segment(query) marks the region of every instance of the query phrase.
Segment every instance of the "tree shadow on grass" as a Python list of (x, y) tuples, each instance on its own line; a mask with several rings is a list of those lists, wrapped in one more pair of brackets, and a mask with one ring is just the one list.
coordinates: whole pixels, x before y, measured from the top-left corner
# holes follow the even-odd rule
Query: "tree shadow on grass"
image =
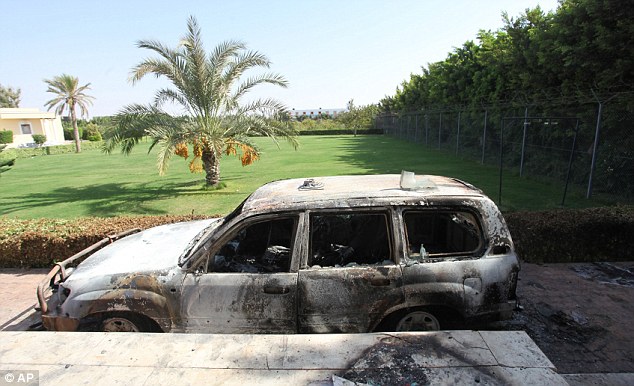
[[(88, 215), (100, 217), (109, 217), (127, 214), (146, 215), (155, 215), (168, 214), (167, 210), (157, 209), (152, 203), (161, 200), (186, 195), (190, 196), (209, 195), (209, 193), (201, 189), (192, 191), (190, 185), (179, 183), (166, 183), (158, 187), (147, 184), (123, 184), (107, 183), (105, 184), (96, 184), (80, 187), (62, 187), (43, 193), (34, 193), (17, 196), (6, 197), (2, 198), (2, 206), (0, 210), (0, 215), (7, 215), (18, 211), (69, 203), (83, 207)], [(213, 195), (233, 195), (239, 193), (216, 191)]]
[[(394, 139), (380, 135), (366, 135), (362, 136), (352, 137), (347, 138), (338, 145), (336, 147), (337, 158), (345, 163), (364, 170), (362, 174), (399, 174), (403, 169), (410, 170), (421, 165), (421, 155), (418, 149), (410, 148), (406, 145), (395, 143)], [(397, 149), (394, 145), (398, 145)]]

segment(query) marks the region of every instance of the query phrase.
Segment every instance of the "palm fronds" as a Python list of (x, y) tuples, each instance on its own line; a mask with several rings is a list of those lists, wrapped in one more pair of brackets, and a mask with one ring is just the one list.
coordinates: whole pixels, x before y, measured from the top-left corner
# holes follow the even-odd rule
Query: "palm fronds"
[[(194, 17), (189, 17), (187, 24), (187, 32), (176, 48), (170, 48), (159, 42), (150, 40), (139, 41), (138, 46), (158, 54), (158, 58), (147, 58), (132, 69), (130, 79), (134, 84), (149, 74), (169, 79), (173, 87), (160, 89), (156, 92), (153, 105), (132, 105), (125, 108), (116, 117), (116, 128), (107, 136), (103, 151), (110, 152), (119, 145), (124, 153), (129, 153), (142, 137), (148, 136), (152, 142), (151, 148), (158, 147), (157, 164), (160, 174), (166, 171), (170, 158), (174, 155), (189, 155), (186, 145), (193, 145), (195, 154), (189, 169), (196, 172), (203, 170), (217, 173), (217, 163), (222, 155), (239, 154), (243, 165), (248, 165), (258, 159), (260, 155), (256, 146), (247, 139), (249, 135), (287, 138), (293, 145), (297, 146), (296, 134), (289, 126), (274, 120), (287, 110), (283, 104), (273, 99), (263, 99), (241, 105), (241, 98), (256, 86), (262, 84), (271, 84), (285, 88), (288, 83), (282, 75), (268, 72), (243, 79), (244, 73), (256, 68), (269, 68), (271, 62), (264, 54), (248, 49), (243, 42), (231, 40), (218, 44), (209, 54), (205, 51), (200, 27)], [(182, 107), (188, 114), (184, 117), (173, 117), (162, 109), (166, 103), (172, 103)], [(206, 181), (218, 181), (220, 176), (208, 177)], [(216, 165), (207, 165), (210, 161)]]

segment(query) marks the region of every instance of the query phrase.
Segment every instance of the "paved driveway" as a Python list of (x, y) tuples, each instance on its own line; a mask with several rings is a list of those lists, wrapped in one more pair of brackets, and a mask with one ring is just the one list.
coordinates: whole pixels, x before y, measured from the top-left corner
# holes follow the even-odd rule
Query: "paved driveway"
[[(495, 330), (525, 330), (562, 374), (589, 373), (634, 373), (634, 335), (631, 330), (634, 313), (632, 302), (634, 298), (634, 262), (612, 264), (604, 263), (535, 265), (523, 263), (517, 290), (525, 310), (516, 314), (513, 320), (496, 324), (487, 328)], [(1, 293), (0, 300), (0, 330), (27, 330), (30, 325), (39, 321), (33, 307), (36, 302), (36, 287), (48, 271), (47, 269), (18, 270), (3, 268), (0, 272)]]
[(2, 283), (0, 290), (0, 331), (7, 331), (26, 330), (34, 323), (39, 322), (39, 319), (33, 308), (37, 302), (36, 291), (37, 285), (46, 275), (51, 269), (32, 269), (28, 270), (14, 269), (0, 269), (0, 283)]

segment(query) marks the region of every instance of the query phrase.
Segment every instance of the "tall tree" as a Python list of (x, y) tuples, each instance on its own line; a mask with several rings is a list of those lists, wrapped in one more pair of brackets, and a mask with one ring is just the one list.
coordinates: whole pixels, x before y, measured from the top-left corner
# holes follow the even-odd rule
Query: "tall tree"
[(19, 107), (21, 90), (19, 88), (15, 89), (11, 87), (5, 87), (0, 84), (0, 108), (15, 108)]
[(347, 111), (342, 113), (337, 116), (336, 120), (341, 123), (347, 128), (353, 128), (355, 137), (359, 128), (371, 128), (379, 109), (377, 105), (356, 106), (352, 98), (347, 104)]
[(64, 110), (68, 109), (73, 127), (73, 132), (75, 143), (77, 153), (81, 152), (81, 140), (77, 124), (76, 107), (79, 107), (82, 117), (86, 117), (88, 111), (87, 107), (92, 104), (93, 97), (85, 94), (85, 91), (90, 89), (90, 83), (80, 86), (78, 78), (67, 74), (66, 73), (49, 80), (43, 80), (48, 86), (47, 91), (57, 95), (55, 98), (50, 100), (45, 103), (49, 110), (55, 106), (57, 115), (63, 115)]
[[(271, 62), (263, 54), (247, 49), (244, 43), (237, 41), (228, 41), (220, 44), (210, 53), (206, 54), (201, 37), (201, 30), (195, 18), (190, 16), (187, 23), (187, 33), (176, 48), (170, 48), (159, 42), (148, 40), (139, 41), (137, 47), (152, 50), (159, 57), (145, 59), (132, 69), (131, 80), (134, 84), (149, 74), (167, 78), (173, 87), (157, 90), (153, 105), (128, 105), (115, 117), (116, 127), (107, 136), (103, 150), (110, 152), (119, 145), (124, 153), (129, 153), (143, 136), (149, 136), (152, 142), (150, 150), (158, 145), (157, 163), (160, 175), (165, 173), (171, 156), (175, 154), (188, 159), (190, 144), (193, 149), (193, 158), (189, 164), (190, 172), (206, 172), (206, 184), (213, 186), (220, 182), (219, 161), (222, 155), (240, 155), (243, 166), (249, 165), (260, 157), (260, 152), (248, 136), (254, 135), (285, 138), (296, 147), (296, 134), (291, 125), (274, 118), (286, 115), (286, 107), (272, 98), (259, 99), (246, 103), (241, 103), (244, 96), (257, 85), (270, 84), (286, 88), (287, 82), (280, 74), (266, 73), (241, 79), (245, 71), (255, 68), (269, 68)], [(186, 113), (182, 116), (173, 116), (162, 108), (168, 102), (181, 107)]]

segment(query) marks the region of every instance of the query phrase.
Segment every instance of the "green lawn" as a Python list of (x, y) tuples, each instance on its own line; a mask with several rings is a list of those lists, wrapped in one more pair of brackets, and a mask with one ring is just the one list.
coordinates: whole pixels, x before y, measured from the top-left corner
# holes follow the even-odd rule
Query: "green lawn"
[[(139, 145), (129, 157), (118, 154), (106, 155), (97, 150), (87, 150), (80, 154), (64, 154), (18, 159), (15, 166), (0, 177), (0, 215), (22, 218), (70, 218), (88, 216), (110, 217), (123, 215), (194, 214), (226, 214), (257, 187), (269, 181), (286, 178), (330, 175), (398, 173), (403, 169), (420, 173), (446, 175), (463, 179), (481, 188), (497, 202), (499, 177), (497, 168), (458, 158), (407, 142), (379, 135), (362, 136), (308, 136), (300, 138), (301, 146), (297, 151), (284, 142), (277, 148), (271, 140), (263, 138), (257, 139), (263, 151), (262, 159), (249, 167), (242, 167), (237, 157), (225, 157), (221, 163), (221, 178), (226, 184), (225, 188), (214, 191), (203, 190), (203, 174), (189, 174), (187, 162), (178, 157), (173, 158), (167, 175), (159, 176), (155, 165), (156, 157), (154, 153), (147, 154), (147, 144)], [(562, 183), (549, 184), (519, 177), (505, 172), (502, 202), (502, 210), (541, 209), (558, 207), (563, 190)], [(597, 200), (585, 201), (581, 191), (570, 191), (565, 206), (574, 207), (594, 206), (606, 204)]]

